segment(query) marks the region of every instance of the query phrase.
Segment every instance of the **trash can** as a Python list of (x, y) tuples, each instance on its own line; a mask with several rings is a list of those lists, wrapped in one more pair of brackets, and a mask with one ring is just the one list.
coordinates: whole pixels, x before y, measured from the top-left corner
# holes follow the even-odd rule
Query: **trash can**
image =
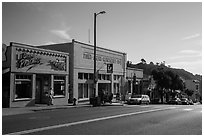
[(76, 104), (77, 99), (75, 98), (73, 98), (73, 106), (77, 105)]

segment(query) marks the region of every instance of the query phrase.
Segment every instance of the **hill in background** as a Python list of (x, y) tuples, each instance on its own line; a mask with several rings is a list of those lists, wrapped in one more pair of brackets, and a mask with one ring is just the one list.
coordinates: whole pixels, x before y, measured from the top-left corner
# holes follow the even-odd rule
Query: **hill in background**
[(181, 77), (186, 80), (197, 80), (201, 81), (202, 80), (202, 76), (200, 75), (194, 75), (191, 73), (183, 69), (180, 69), (172, 68), (169, 66), (165, 66), (165, 64), (164, 63), (158, 64), (158, 62), (155, 66), (155, 64), (151, 62), (150, 64), (146, 64), (146, 62), (141, 62), (137, 64), (133, 64), (130, 62), (128, 62), (127, 65), (129, 67), (137, 68), (139, 69), (143, 69), (143, 73), (147, 75), (151, 75), (152, 70), (156, 69), (160, 67), (162, 67), (165, 69), (163, 70), (168, 70), (172, 71)]

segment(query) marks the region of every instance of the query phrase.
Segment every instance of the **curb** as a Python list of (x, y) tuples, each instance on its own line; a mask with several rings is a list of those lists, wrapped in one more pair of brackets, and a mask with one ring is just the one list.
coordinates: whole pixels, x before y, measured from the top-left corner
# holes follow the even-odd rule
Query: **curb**
[(74, 105), (69, 105), (67, 106), (55, 106), (51, 107), (53, 106), (49, 107), (46, 107), (33, 109), (31, 110), (35, 112), (40, 111), (48, 110), (61, 109), (74, 108), (87, 107), (92, 106), (90, 105), (78, 105), (72, 106)]
[[(2, 108), (2, 116), (6, 116), (15, 115), (21, 114), (32, 113), (42, 111), (46, 111), (47, 109), (47, 111), (51, 110), (60, 109), (77, 108), (86, 107), (94, 107), (90, 104), (78, 104), (74, 106), (73, 105), (59, 106), (44, 106), (40, 107), (38, 106), (32, 107), (16, 108)], [(95, 106), (98, 107), (114, 106), (124, 106), (124, 104), (118, 103), (113, 103), (111, 104), (106, 104), (99, 106)]]

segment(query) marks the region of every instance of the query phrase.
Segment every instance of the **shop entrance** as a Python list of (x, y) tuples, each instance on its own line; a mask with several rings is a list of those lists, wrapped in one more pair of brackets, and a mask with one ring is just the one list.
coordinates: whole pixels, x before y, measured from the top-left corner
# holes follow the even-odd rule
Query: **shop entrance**
[(104, 91), (110, 93), (111, 93), (111, 84), (109, 83), (98, 83), (98, 92), (100, 92)]
[(50, 75), (37, 75), (36, 78), (36, 88), (35, 103), (38, 104), (46, 104), (48, 100), (47, 96), (45, 95), (48, 94), (49, 89), (51, 85), (51, 80)]

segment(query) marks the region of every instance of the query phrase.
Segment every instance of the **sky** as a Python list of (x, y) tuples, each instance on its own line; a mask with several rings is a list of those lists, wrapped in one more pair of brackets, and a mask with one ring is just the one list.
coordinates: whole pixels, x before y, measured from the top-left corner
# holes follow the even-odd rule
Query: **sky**
[(127, 59), (133, 63), (139, 63), (143, 57), (147, 63), (153, 62), (154, 64), (164, 62), (174, 68), (184, 69), (194, 74), (202, 74), (202, 2), (116, 2), (57, 2), (53, 3), (47, 2), (43, 3), (39, 2), (28, 2), (20, 3), (2, 2), (2, 42), (7, 45), (11, 42), (16, 42), (31, 45), (42, 45), (60, 43), (71, 42), (72, 39), (89, 44), (93, 44), (93, 27), (94, 13), (98, 13), (101, 11), (106, 11), (105, 15), (100, 13), (97, 17), (97, 46), (127, 53)]

